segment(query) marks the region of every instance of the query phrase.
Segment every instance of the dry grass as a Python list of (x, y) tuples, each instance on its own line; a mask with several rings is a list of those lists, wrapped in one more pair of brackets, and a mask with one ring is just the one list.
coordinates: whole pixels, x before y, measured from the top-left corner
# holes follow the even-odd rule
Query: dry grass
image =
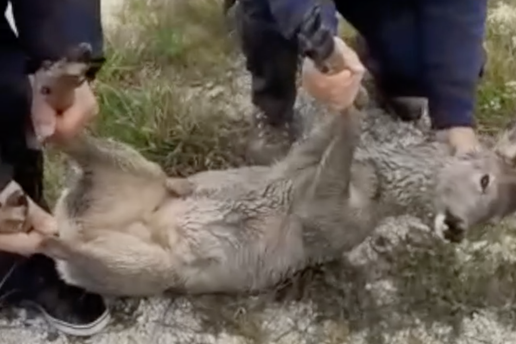
[[(118, 18), (122, 25), (120, 30), (108, 32), (105, 45), (108, 61), (98, 76), (95, 88), (101, 108), (100, 116), (91, 128), (96, 134), (112, 137), (135, 146), (150, 158), (160, 162), (171, 175), (187, 175), (198, 171), (238, 165), (242, 163), (239, 141), (234, 139), (245, 137), (247, 123), (242, 119), (229, 118), (226, 114), (227, 105), (224, 99), (216, 100), (216, 88), (230, 88), (232, 72), (237, 56), (233, 41), (228, 38), (220, 3), (208, 0), (185, 2), (152, 0), (148, 1), (129, 0)], [(51, 201), (55, 199), (62, 184), (62, 171), (61, 157), (55, 153), (50, 153), (47, 165), (47, 195)]]
[(505, 124), (509, 118), (514, 118), (516, 115), (516, 65), (514, 58), (516, 51), (516, 1), (512, 0), (506, 1), (493, 1), (492, 3), (487, 26), (487, 38), (485, 43), (488, 54), (488, 61), (485, 72), (485, 75), (480, 85), (478, 95), (478, 109), (477, 116), (481, 130), (488, 133), (495, 133), (499, 127)]

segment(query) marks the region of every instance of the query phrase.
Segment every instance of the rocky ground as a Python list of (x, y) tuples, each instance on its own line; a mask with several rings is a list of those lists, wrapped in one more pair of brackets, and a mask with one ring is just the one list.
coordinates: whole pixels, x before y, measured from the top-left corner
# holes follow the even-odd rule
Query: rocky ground
[[(30, 343), (35, 344), (69, 344), (73, 343), (104, 344), (189, 344), (219, 343), (224, 344), (347, 344), (435, 344), (439, 343), (462, 344), (505, 344), (516, 343), (516, 267), (516, 234), (509, 222), (495, 228), (482, 228), (476, 231), (462, 245), (448, 245), (427, 238), (428, 228), (420, 219), (407, 215), (385, 219), (373, 236), (340, 261), (305, 271), (283, 285), (258, 295), (240, 296), (214, 295), (195, 297), (172, 295), (139, 300), (133, 299), (111, 300), (113, 317), (112, 323), (103, 333), (87, 339), (72, 338), (54, 332), (35, 314), (25, 311), (14, 311), (0, 318), (0, 344)], [(204, 85), (202, 90), (213, 108), (222, 107), (232, 116), (248, 112), (248, 78), (241, 70), (234, 75), (231, 87)], [(420, 140), (419, 131), (407, 124), (399, 124), (403, 142), (409, 143)], [(381, 127), (393, 119), (386, 116), (374, 119), (376, 126)], [(197, 94), (198, 89), (191, 89), (188, 94)]]

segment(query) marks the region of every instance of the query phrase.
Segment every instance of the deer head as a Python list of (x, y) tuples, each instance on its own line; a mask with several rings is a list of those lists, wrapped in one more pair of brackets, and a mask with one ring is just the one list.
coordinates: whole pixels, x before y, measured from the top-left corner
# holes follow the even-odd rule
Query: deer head
[(438, 174), (435, 192), (435, 203), (436, 215), (434, 221), (434, 226), (438, 235), (453, 242), (460, 242), (470, 227), (492, 221), (498, 221), (516, 211), (516, 168), (514, 164), (516, 160), (516, 121), (512, 121), (503, 131), (492, 149), (483, 149), (460, 156), (450, 157)]

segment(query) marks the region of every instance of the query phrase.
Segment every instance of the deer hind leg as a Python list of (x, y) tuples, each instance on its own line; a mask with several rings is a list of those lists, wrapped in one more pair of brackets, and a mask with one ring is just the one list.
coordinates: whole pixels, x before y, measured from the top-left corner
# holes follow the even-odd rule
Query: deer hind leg
[(147, 159), (135, 149), (130, 146), (123, 143), (111, 140), (96, 138), (89, 136), (83, 136), (77, 140), (67, 148), (67, 152), (73, 159), (77, 161), (81, 168), (93, 174), (83, 178), (89, 178), (103, 170), (102, 178), (107, 178), (106, 170), (117, 172), (113, 181), (114, 186), (119, 179), (118, 172), (121, 172), (145, 183), (157, 181), (164, 181), (164, 187), (171, 193), (177, 196), (185, 196), (190, 194), (193, 190), (193, 184), (185, 178), (181, 178), (167, 177), (164, 171), (158, 164)]
[(97, 138), (87, 135), (83, 135), (75, 140), (64, 148), (64, 151), (84, 169), (87, 170), (94, 166), (109, 167), (120, 171), (147, 178), (165, 178), (165, 172), (158, 164), (147, 159), (139, 152), (134, 148), (124, 143), (113, 140)]
[(87, 242), (68, 242), (56, 237), (45, 239), (40, 252), (57, 260), (58, 271), (65, 282), (81, 287), (93, 292), (108, 295), (135, 296), (145, 296), (158, 294), (166, 290), (171, 282), (166, 278), (171, 275), (170, 259), (165, 251), (158, 246), (147, 243), (134, 236), (123, 233), (106, 231), (101, 233), (97, 238)]

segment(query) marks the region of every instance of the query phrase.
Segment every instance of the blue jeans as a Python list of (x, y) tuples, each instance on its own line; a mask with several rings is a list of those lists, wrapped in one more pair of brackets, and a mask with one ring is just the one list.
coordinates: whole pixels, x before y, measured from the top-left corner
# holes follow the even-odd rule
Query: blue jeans
[[(482, 1), (448, 0), (393, 0), (389, 1), (375, 0), (323, 2), (324, 12), (340, 13), (360, 34), (366, 41), (370, 58), (363, 61), (374, 77), (380, 89), (387, 97), (408, 96), (427, 97), (430, 101), (430, 112), (435, 127), (444, 127), (452, 125), (469, 125), (473, 121), (470, 109), (472, 101), (471, 83), (463, 81), (471, 79), (471, 70), (480, 75), (484, 64), (476, 62), (485, 58), (480, 51), (481, 47), (478, 38), (483, 28), (484, 10)], [(266, 0), (242, 0), (242, 50), (247, 60), (247, 68), (252, 75), (252, 102), (263, 111), (272, 124), (291, 120), (293, 106), (296, 96), (295, 79), (297, 70), (298, 50), (295, 41), (286, 39), (280, 32), (266, 5)], [(443, 23), (451, 27), (466, 28), (467, 34), (474, 32), (469, 42), (460, 42), (464, 47), (475, 53), (468, 57), (453, 47), (454, 42), (460, 39), (460, 35), (444, 32), (446, 26), (439, 27)], [(461, 79), (460, 87), (447, 80), (451, 60), (455, 66), (460, 59), (461, 70), (454, 73)], [(456, 100), (451, 106), (447, 96), (455, 92), (460, 93), (466, 104), (459, 104), (460, 109), (455, 111)], [(441, 40), (444, 51), (434, 51), (429, 48), (435, 46), (435, 40)], [(440, 88), (446, 88), (446, 82), (452, 86), (445, 99)], [(447, 61), (436, 59), (440, 54), (446, 57)], [(454, 108), (449, 113), (446, 108)]]

